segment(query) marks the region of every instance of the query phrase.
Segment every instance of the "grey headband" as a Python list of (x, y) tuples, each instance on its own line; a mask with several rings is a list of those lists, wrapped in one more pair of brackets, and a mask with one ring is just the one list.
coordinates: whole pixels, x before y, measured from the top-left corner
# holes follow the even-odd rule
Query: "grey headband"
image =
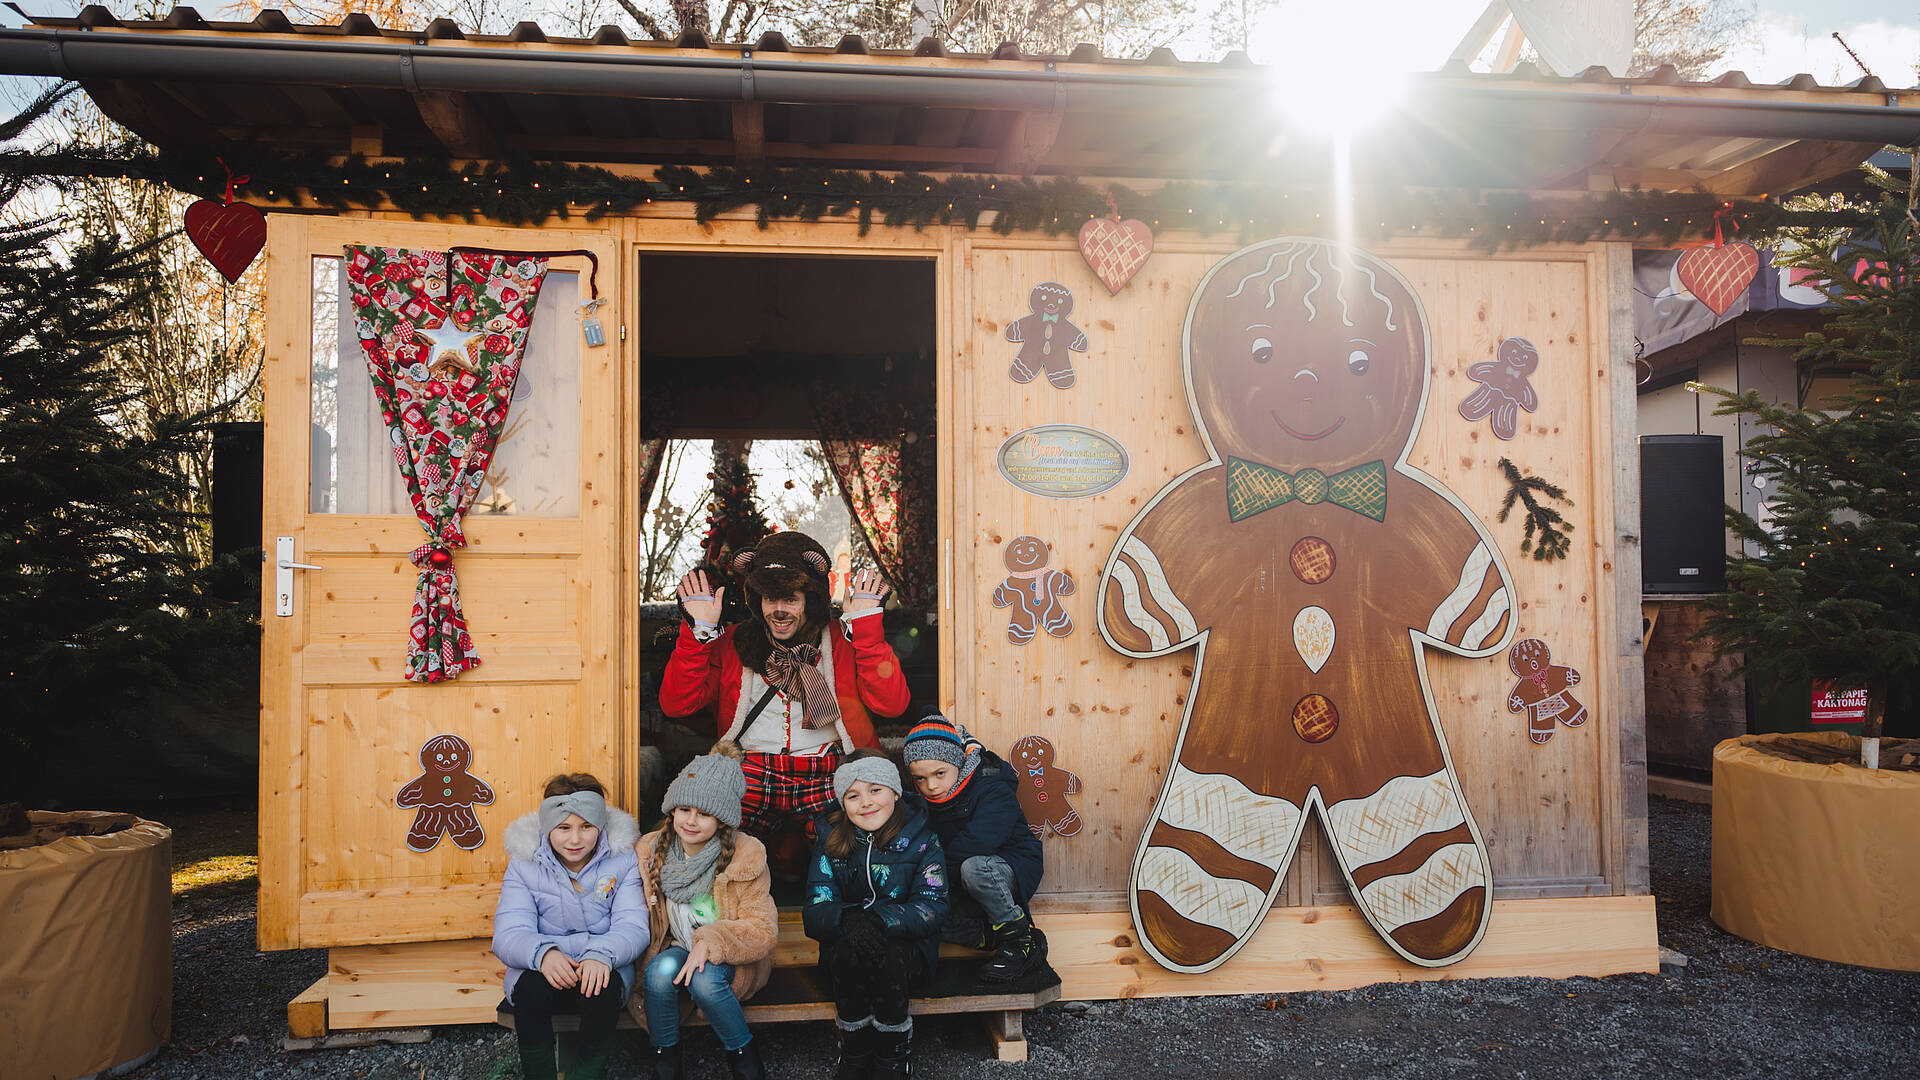
[(833, 774), (833, 788), (836, 799), (843, 798), (853, 783), (861, 781), (889, 788), (899, 794), (904, 791), (898, 768), (886, 757), (875, 756), (848, 760), (839, 766)]
[(597, 828), (605, 829), (609, 810), (602, 795), (591, 791), (577, 791), (572, 793), (547, 797), (541, 803), (537, 814), (543, 836), (559, 826), (571, 814), (577, 814), (584, 820)]

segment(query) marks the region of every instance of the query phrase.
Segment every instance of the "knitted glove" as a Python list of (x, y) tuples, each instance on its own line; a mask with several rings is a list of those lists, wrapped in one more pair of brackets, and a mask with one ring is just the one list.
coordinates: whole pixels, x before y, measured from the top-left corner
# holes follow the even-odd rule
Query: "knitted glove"
[(846, 947), (857, 962), (869, 968), (878, 968), (884, 966), (887, 954), (885, 924), (876, 914), (866, 908), (852, 907), (844, 912), (839, 923), (839, 929)]

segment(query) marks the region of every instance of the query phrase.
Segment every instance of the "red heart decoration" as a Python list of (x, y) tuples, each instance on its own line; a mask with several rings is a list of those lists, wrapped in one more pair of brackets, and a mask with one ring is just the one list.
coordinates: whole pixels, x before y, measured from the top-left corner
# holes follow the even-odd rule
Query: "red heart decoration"
[(1112, 294), (1117, 294), (1146, 262), (1153, 251), (1154, 239), (1150, 228), (1143, 222), (1133, 219), (1121, 221), (1110, 218), (1092, 218), (1082, 225), (1078, 234), (1078, 245), (1085, 261)]
[(189, 238), (208, 261), (231, 283), (236, 282), (263, 248), (266, 237), (266, 223), (261, 210), (244, 203), (224, 203), (209, 199), (201, 199), (190, 205), (185, 212), (185, 230)]
[(1739, 299), (1757, 274), (1759, 263), (1758, 253), (1752, 245), (1738, 241), (1722, 245), (1697, 247), (1685, 252), (1677, 262), (1677, 274), (1681, 284), (1718, 316), (1723, 316)]

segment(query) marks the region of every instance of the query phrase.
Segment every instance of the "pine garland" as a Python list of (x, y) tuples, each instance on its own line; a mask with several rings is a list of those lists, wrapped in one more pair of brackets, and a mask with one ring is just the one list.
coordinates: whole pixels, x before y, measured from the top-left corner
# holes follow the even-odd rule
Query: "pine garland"
[[(590, 221), (658, 202), (691, 202), (701, 223), (750, 207), (763, 228), (777, 221), (853, 217), (864, 236), (876, 222), (890, 228), (961, 225), (974, 230), (991, 211), (993, 232), (1072, 233), (1091, 217), (1107, 214), (1110, 195), (1125, 215), (1162, 229), (1255, 236), (1328, 233), (1336, 227), (1332, 209), (1319, 191), (1272, 186), (1179, 181), (1145, 192), (1117, 184), (1092, 185), (1073, 179), (874, 172), (817, 168), (661, 167), (653, 178), (631, 177), (593, 166), (519, 160), (457, 165), (443, 158), (371, 159), (359, 154), (341, 160), (311, 155), (227, 159), (235, 172), (251, 178), (235, 189), (248, 197), (337, 210), (390, 207), (420, 217), (483, 218), (518, 226), (581, 216)], [(1397, 235), (1466, 238), (1486, 251), (1607, 239), (1671, 243), (1708, 233), (1718, 210), (1750, 241), (1788, 229), (1837, 229), (1862, 224), (1862, 214), (1850, 209), (1790, 209), (1771, 201), (1729, 202), (1714, 194), (1617, 191), (1559, 199), (1509, 192), (1365, 188), (1356, 191), (1347, 215), (1356, 233), (1374, 241)], [(152, 180), (206, 198), (224, 191), (224, 172), (212, 161), (128, 143), (98, 151), (0, 155), (0, 167), (52, 179), (99, 175)]]
[(1524, 534), (1520, 549), (1523, 554), (1530, 553), (1535, 560), (1548, 561), (1567, 558), (1570, 550), (1570, 533), (1574, 527), (1554, 508), (1542, 505), (1533, 493), (1573, 506), (1573, 502), (1559, 486), (1533, 475), (1523, 476), (1508, 458), (1502, 457), (1498, 463), (1510, 485), (1496, 520), (1504, 524), (1517, 500), (1525, 507)]

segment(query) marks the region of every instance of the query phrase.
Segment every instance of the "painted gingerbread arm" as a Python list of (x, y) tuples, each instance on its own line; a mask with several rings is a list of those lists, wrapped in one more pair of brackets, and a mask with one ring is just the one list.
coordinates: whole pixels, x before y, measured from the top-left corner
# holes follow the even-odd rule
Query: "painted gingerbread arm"
[(1071, 574), (1065, 571), (1055, 571), (1052, 582), (1053, 586), (1053, 592), (1056, 597), (1074, 594), (1077, 588), (1076, 584)]
[[(1102, 635), (1113, 648), (1126, 655), (1138, 657), (1158, 656), (1194, 644), (1204, 628), (1189, 605), (1199, 592), (1198, 571), (1186, 565), (1186, 559), (1195, 553), (1196, 545), (1180, 543), (1179, 538), (1204, 519), (1205, 504), (1210, 498), (1223, 499), (1220, 483), (1198, 476), (1177, 479), (1120, 535), (1099, 583), (1098, 601)], [(1219, 517), (1224, 518), (1224, 502), (1220, 502)]]
[(1007, 326), (1005, 333), (1006, 340), (1015, 343), (1022, 343), (1024, 339), (1024, 318), (1011, 321)]
[(992, 606), (996, 608), (1003, 608), (1008, 607), (1018, 602), (1021, 595), (1004, 583), (997, 587), (992, 596)]
[(1459, 506), (1432, 495), (1411, 522), (1425, 542), (1418, 551), (1408, 553), (1416, 560), (1425, 555), (1426, 568), (1414, 570), (1417, 582), (1409, 599), (1418, 600), (1415, 625), (1429, 641), (1460, 655), (1486, 657), (1507, 647), (1516, 627), (1512, 579), (1491, 537)]
[(689, 716), (713, 705), (718, 697), (720, 686), (720, 650), (730, 631), (711, 641), (701, 642), (694, 636), (692, 627), (683, 620), (675, 647), (661, 679), (659, 697), (661, 711), (670, 717), (679, 718)]
[(399, 791), (395, 798), (396, 806), (402, 808), (408, 808), (420, 805), (424, 800), (427, 777), (423, 775), (410, 782)]
[(1089, 343), (1084, 331), (1070, 325), (1076, 335), (1067, 348), (1071, 351), (1084, 353), (1088, 351)]

